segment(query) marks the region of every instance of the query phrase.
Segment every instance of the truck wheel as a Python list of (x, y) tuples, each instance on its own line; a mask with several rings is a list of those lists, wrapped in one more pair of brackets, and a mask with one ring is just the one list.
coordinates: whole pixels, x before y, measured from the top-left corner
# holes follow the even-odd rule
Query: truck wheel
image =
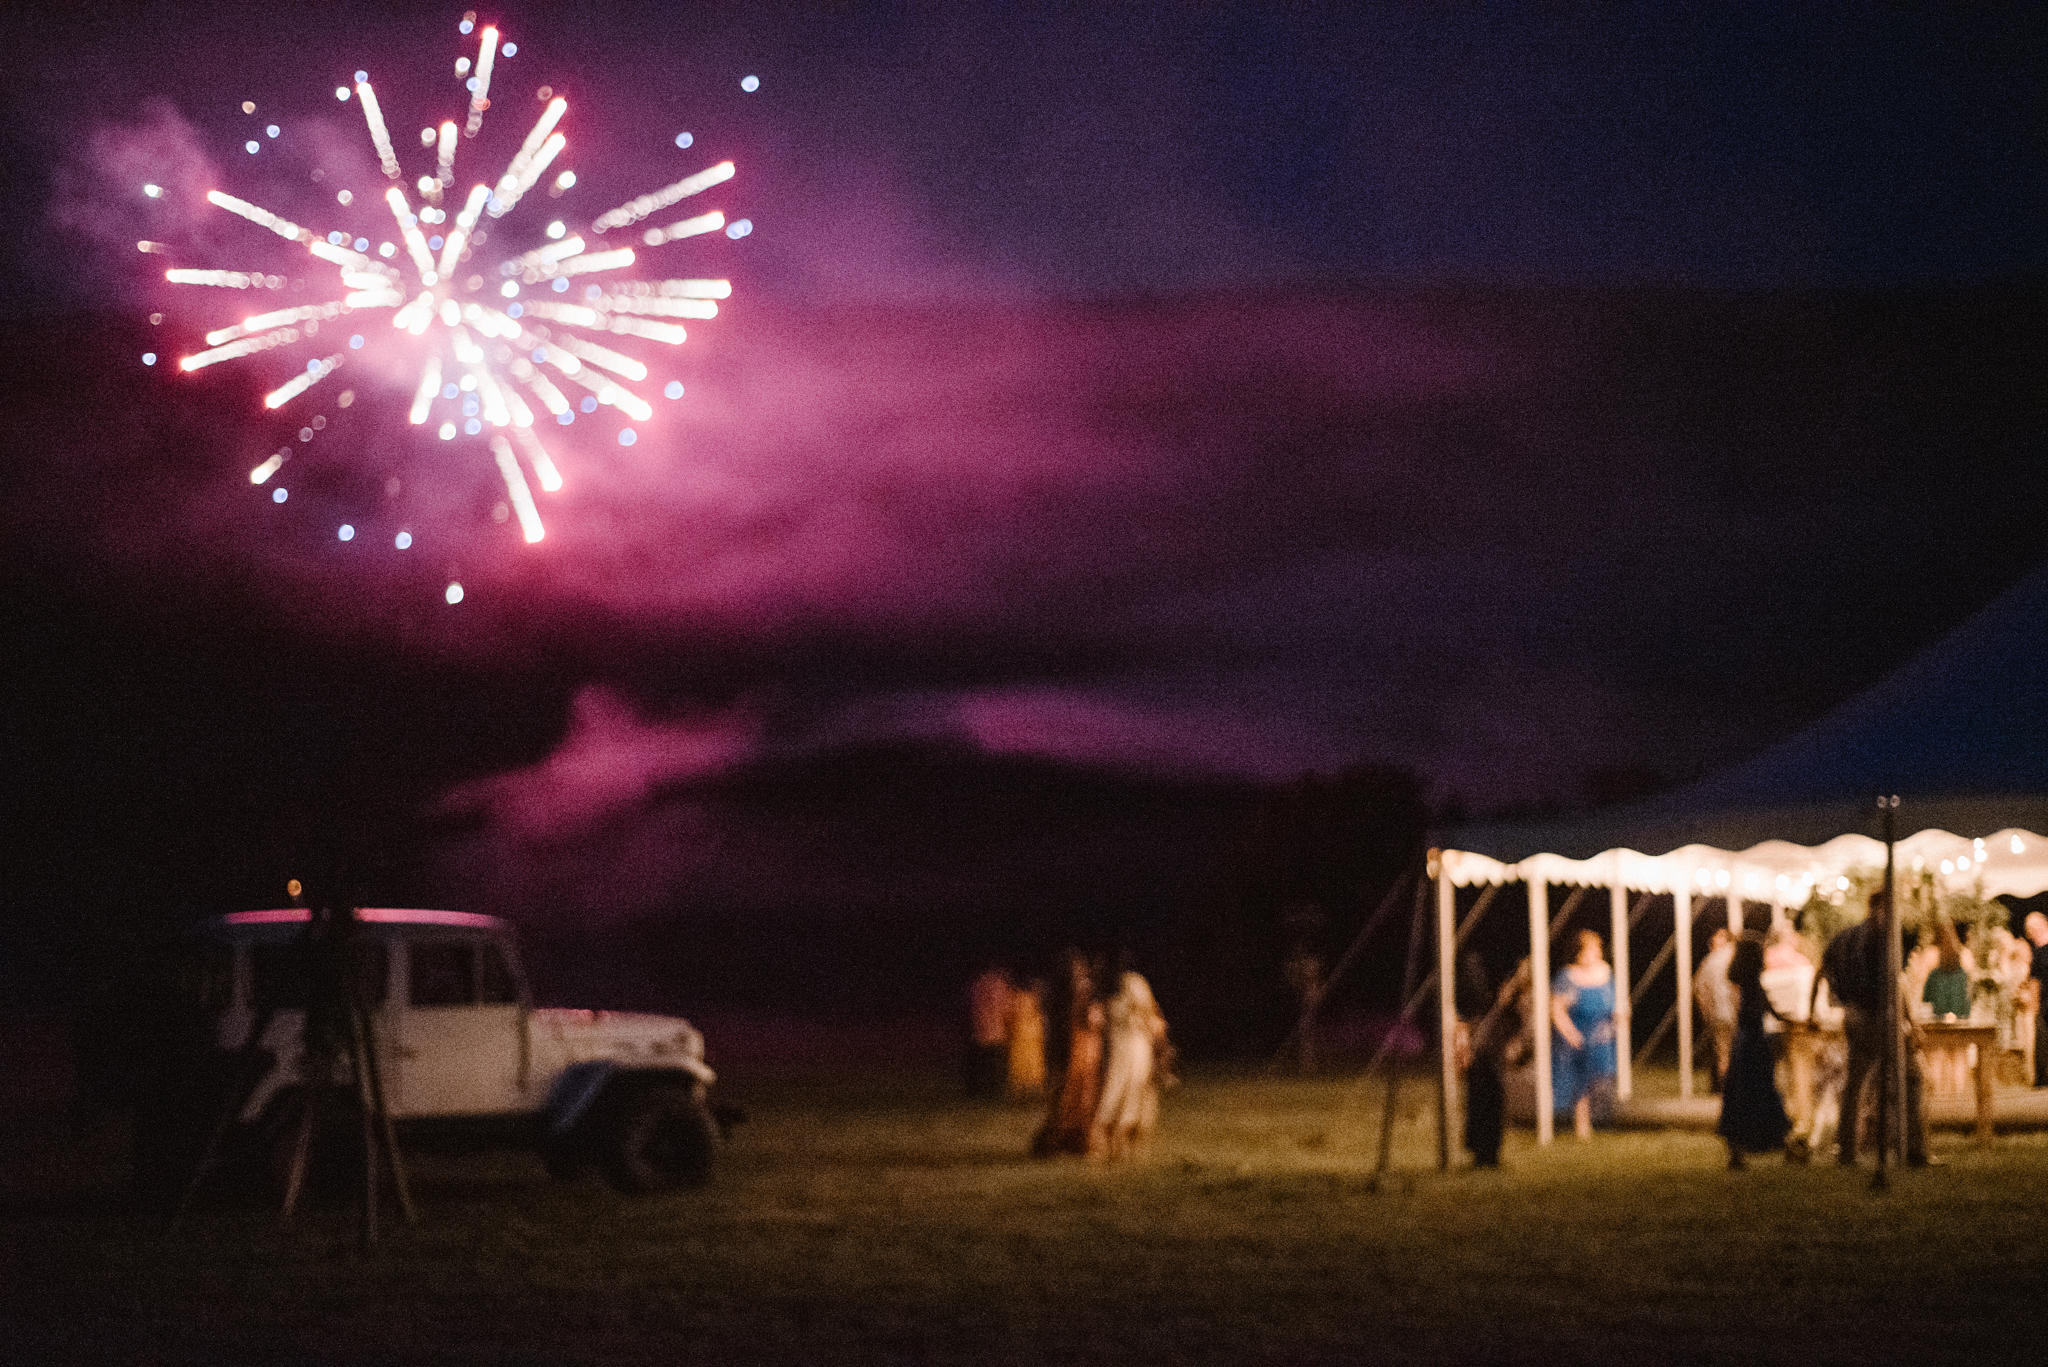
[(716, 1122), (703, 1103), (682, 1087), (654, 1086), (636, 1089), (622, 1100), (605, 1137), (604, 1169), (610, 1183), (623, 1192), (640, 1193), (681, 1185), (699, 1185), (708, 1180), (719, 1140)]

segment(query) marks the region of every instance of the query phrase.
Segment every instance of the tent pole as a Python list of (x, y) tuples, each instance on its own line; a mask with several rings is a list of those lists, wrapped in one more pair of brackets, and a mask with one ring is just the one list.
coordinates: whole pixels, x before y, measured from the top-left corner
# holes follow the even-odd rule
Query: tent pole
[(1627, 892), (1617, 868), (1610, 890), (1611, 936), (1616, 1005), (1614, 1021), (1617, 1035), (1617, 1099), (1626, 1103), (1632, 1096), (1631, 1021), (1629, 934)]
[(1692, 936), (1691, 896), (1689, 887), (1680, 878), (1673, 893), (1674, 898), (1680, 1085), (1681, 1100), (1691, 1100), (1694, 1085), (1693, 1057), (1692, 962), (1691, 956)]
[(1745, 913), (1744, 902), (1735, 885), (1736, 880), (1731, 870), (1731, 888), (1725, 900), (1728, 927), (1731, 937), (1738, 937), (1743, 933), (1745, 925)]
[(1431, 869), (1436, 879), (1440, 1057), (1439, 1166), (1448, 1168), (1453, 1147), (1451, 1136), (1454, 1118), (1462, 1114), (1454, 1049), (1457, 1021), (1455, 994), (1455, 887), (1443, 862), (1443, 851), (1431, 851)]
[(1549, 920), (1547, 908), (1547, 884), (1541, 876), (1527, 878), (1531, 952), (1530, 957), (1532, 1000), (1537, 1141), (1544, 1146), (1552, 1142), (1554, 1133), (1552, 1059), (1552, 1032), (1549, 951)]

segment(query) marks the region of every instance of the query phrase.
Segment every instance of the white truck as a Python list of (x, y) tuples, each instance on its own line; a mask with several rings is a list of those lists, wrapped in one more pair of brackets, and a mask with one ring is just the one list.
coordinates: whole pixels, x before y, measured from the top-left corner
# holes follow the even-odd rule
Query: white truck
[[(702, 1036), (687, 1021), (663, 1015), (533, 1007), (509, 926), (494, 917), (455, 910), (357, 909), (349, 935), (356, 993), (370, 1022), (385, 1105), (400, 1134), (434, 1132), (517, 1140), (537, 1147), (551, 1172), (564, 1178), (593, 1163), (621, 1190), (642, 1191), (706, 1181), (723, 1134), (708, 1095), (716, 1076), (705, 1062)], [(336, 1103), (344, 1076), (308, 1077), (302, 1050), (308, 990), (307, 909), (291, 908), (230, 913), (201, 923), (188, 938), (184, 997), (203, 1014), (211, 1044), (225, 1057), (255, 1060), (237, 1087), (240, 1137), (270, 1162), (297, 1106)]]

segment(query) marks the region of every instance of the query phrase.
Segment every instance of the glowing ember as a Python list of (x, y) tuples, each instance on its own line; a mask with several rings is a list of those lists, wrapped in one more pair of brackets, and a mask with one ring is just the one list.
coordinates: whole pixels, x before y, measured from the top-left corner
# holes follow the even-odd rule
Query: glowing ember
[[(603, 404), (644, 425), (654, 409), (632, 386), (649, 381), (649, 365), (611, 343), (680, 345), (688, 335), (678, 319), (709, 319), (732, 291), (724, 279), (623, 280), (646, 248), (720, 229), (738, 235), (718, 210), (645, 231), (639, 245), (594, 250), (594, 240), (732, 179), (735, 167), (723, 161), (599, 215), (581, 232), (561, 218), (547, 223), (541, 246), (504, 251), (516, 230), (498, 226), (541, 181), (568, 143), (560, 125), (569, 101), (554, 96), (497, 179), (455, 192), (458, 149), (482, 130), (496, 60), (517, 50), (485, 25), (476, 57), (457, 63), (467, 101), (459, 116), (422, 129), (419, 146), (428, 170), (411, 183), (422, 201), (414, 203), (378, 97), (365, 71), (334, 95), (358, 105), (386, 184), (382, 196), (399, 240), (378, 245), (351, 231), (318, 232), (219, 189), (206, 195), (212, 205), (305, 248), (309, 256), (336, 269), (333, 299), (254, 313), (205, 333), (206, 347), (178, 358), (181, 373), (274, 349), (307, 348), (301, 372), (263, 397), (266, 410), (283, 409), (370, 348), (401, 347), (417, 380), (408, 416), (412, 426), (436, 425), (441, 439), (479, 438), (490, 452), (526, 542), (539, 542), (545, 533), (526, 469), (543, 494), (561, 490), (564, 476), (534, 430), (537, 406), (563, 425), (574, 420), (568, 390), (583, 390), (582, 412)], [(253, 271), (179, 267), (164, 272), (168, 283), (240, 290), (284, 288), (287, 278)], [(389, 333), (350, 320), (345, 348), (319, 345), (322, 323), (387, 310)], [(265, 459), (249, 473), (250, 483), (264, 486), (290, 456), (289, 447)], [(577, 181), (565, 170), (550, 182), (549, 196), (557, 199)], [(364, 193), (361, 187), (336, 192), (331, 202), (345, 209)], [(569, 280), (577, 276), (604, 276), (604, 284), (582, 285), (569, 297)], [(669, 380), (662, 392), (679, 398), (681, 383)], [(633, 445), (637, 433), (625, 427), (618, 442)], [(164, 243), (142, 242), (140, 250), (164, 252)], [(549, 295), (522, 298), (522, 290), (545, 288)], [(400, 532), (394, 543), (403, 550), (413, 538)], [(317, 417), (300, 440), (326, 424)]]

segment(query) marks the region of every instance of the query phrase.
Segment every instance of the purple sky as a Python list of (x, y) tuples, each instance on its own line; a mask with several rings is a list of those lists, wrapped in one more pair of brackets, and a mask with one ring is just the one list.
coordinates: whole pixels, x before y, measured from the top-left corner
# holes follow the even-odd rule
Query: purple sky
[[(496, 137), (517, 139), (542, 81), (572, 98), (570, 219), (730, 155), (742, 170), (719, 202), (758, 226), (746, 241), (707, 240), (683, 271), (732, 277), (736, 296), (672, 363), (689, 390), (622, 449), (602, 413), (560, 436), (568, 481), (535, 548), (490, 519), (497, 479), (486, 456), (417, 439), (401, 418), (411, 381), (364, 365), (358, 402), (292, 464), (282, 507), (244, 477), (280, 436), (256, 398), (301, 360), (260, 358), (185, 378), (132, 363), (146, 346), (176, 352), (205, 321), (145, 322), (167, 295), (133, 241), (158, 237), (204, 265), (272, 242), (197, 201), (214, 184), (323, 224), (335, 183), (378, 184), (354, 108), (331, 97), (358, 67), (372, 70), (412, 168), (418, 123), (450, 111), (459, 11), (348, 5), (10, 18), (7, 158), (29, 193), (5, 211), (25, 254), (64, 267), (13, 272), (0, 291), (12, 345), (9, 524), (58, 571), (139, 596), (243, 604), (258, 622), (399, 661), (545, 676), (556, 701), (525, 764), (443, 794), (517, 842), (631, 816), (664, 782), (851, 743), (916, 737), (1156, 772), (1276, 777), (1371, 757), (1408, 763), (1477, 806), (1577, 795), (1589, 769), (1641, 767), (1675, 779), (1749, 753), (1896, 663), (2039, 559), (2038, 399), (2044, 80), (2039, 12), (1792, 20), (1773, 9), (1438, 15), (1426, 7), (1170, 6), (1094, 9), (537, 5), (490, 13), (521, 50), (498, 68)], [(1859, 568), (1871, 527), (1893, 529), (1889, 563)]]

